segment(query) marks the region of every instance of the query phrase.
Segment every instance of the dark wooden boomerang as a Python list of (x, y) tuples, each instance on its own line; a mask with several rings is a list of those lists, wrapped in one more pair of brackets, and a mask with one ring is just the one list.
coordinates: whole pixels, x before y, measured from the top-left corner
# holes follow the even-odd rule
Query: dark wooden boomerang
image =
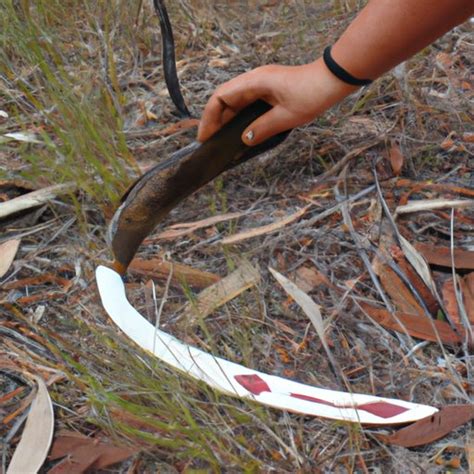
[[(129, 264), (143, 240), (156, 226), (178, 203), (226, 170), (230, 169), (276, 146), (286, 138), (289, 132), (282, 133), (255, 147), (248, 147), (241, 140), (241, 135), (248, 125), (271, 108), (266, 102), (257, 101), (243, 110), (204, 144), (194, 143), (180, 150), (142, 176), (133, 184), (122, 198), (122, 204), (116, 212), (109, 227), (108, 237), (115, 259), (114, 267), (119, 273), (124, 274)], [(173, 34), (167, 11), (163, 0), (154, 0), (154, 6), (160, 21), (162, 44), (162, 61), (165, 79), (170, 96), (180, 116), (185, 117), (190, 115), (182, 96), (176, 69)]]
[(204, 143), (194, 143), (172, 155), (169, 159), (157, 165), (138, 179), (129, 189), (122, 199), (122, 203), (113, 217), (109, 227), (108, 238), (115, 259), (114, 268), (121, 274), (125, 273), (138, 248), (147, 235), (167, 216), (169, 212), (188, 196), (222, 173), (280, 144), (288, 136), (289, 131), (281, 133), (254, 147), (249, 147), (242, 142), (241, 136), (248, 125), (261, 115), (271, 109), (270, 105), (263, 101), (257, 101), (240, 112), (229, 122)]

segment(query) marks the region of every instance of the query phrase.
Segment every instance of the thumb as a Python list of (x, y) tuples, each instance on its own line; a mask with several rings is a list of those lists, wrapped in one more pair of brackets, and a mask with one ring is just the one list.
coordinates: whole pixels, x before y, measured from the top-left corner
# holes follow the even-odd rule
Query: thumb
[(291, 114), (287, 110), (277, 104), (270, 110), (258, 118), (248, 126), (242, 134), (241, 138), (244, 143), (249, 146), (254, 146), (279, 133), (290, 129), (295, 126), (295, 121)]

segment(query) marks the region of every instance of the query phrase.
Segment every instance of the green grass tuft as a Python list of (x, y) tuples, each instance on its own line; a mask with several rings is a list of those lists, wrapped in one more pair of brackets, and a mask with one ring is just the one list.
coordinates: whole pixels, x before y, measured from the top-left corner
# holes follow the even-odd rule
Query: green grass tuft
[(21, 160), (30, 164), (21, 171), (21, 176), (34, 182), (40, 177), (51, 183), (73, 181), (98, 204), (115, 203), (129, 181), (129, 177), (135, 165), (127, 147), (122, 131), (123, 125), (119, 107), (123, 100), (118, 83), (113, 51), (112, 16), (119, 13), (102, 2), (84, 5), (84, 13), (78, 3), (43, 0), (32, 2), (3, 1), (0, 5), (0, 91), (3, 107), (15, 121), (20, 130), (0, 130), (33, 132), (41, 144), (20, 144), (16, 150)]

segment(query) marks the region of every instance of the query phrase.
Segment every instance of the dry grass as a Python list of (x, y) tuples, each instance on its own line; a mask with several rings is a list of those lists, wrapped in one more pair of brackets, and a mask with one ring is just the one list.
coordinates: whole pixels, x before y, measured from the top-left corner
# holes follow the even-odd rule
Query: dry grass
[[(156, 133), (177, 120), (163, 86), (158, 25), (149, 2), (119, 0), (112, 2), (0, 1), (0, 108), (11, 116), (0, 125), (0, 136), (9, 131), (34, 131), (42, 144), (0, 142), (0, 170), (4, 178), (25, 178), (36, 186), (75, 179), (82, 191), (29, 217), (2, 223), (3, 238), (24, 233), (14, 269), (2, 284), (51, 272), (73, 282), (66, 292), (55, 282), (0, 292), (0, 327), (11, 329), (0, 343), (0, 356), (33, 368), (39, 364), (65, 375), (50, 387), (59, 426), (94, 435), (100, 428), (116, 441), (142, 447), (142, 454), (134, 463), (135, 472), (259, 471), (302, 472), (422, 472), (436, 468), (433, 457), (448, 446), (461, 455), (470, 435), (462, 428), (438, 443), (414, 450), (384, 446), (375, 439), (373, 429), (284, 413), (223, 396), (172, 372), (129, 344), (111, 327), (98, 300), (93, 274), (96, 265), (107, 261), (104, 215), (139, 168), (146, 168), (195, 137), (193, 129), (163, 137)], [(266, 269), (270, 266), (290, 277), (302, 264), (316, 269), (330, 281), (313, 286), (310, 294), (332, 320), (328, 335), (334, 357), (355, 392), (410, 399), (429, 404), (465, 403), (472, 383), (472, 360), (467, 353), (444, 352), (437, 344), (422, 345), (408, 357), (414, 341), (383, 330), (358, 309), (358, 299), (380, 300), (339, 212), (316, 222), (317, 215), (336, 204), (334, 186), (343, 182), (337, 174), (318, 180), (351, 150), (367, 148), (351, 159), (346, 191), (352, 195), (374, 183), (368, 164), (375, 161), (386, 199), (392, 207), (410, 187), (398, 188), (385, 158), (391, 142), (399, 143), (405, 158), (403, 175), (414, 180), (430, 179), (472, 188), (473, 146), (461, 137), (473, 129), (472, 89), (466, 85), (472, 72), (472, 42), (462, 26), (409, 62), (403, 74), (389, 74), (310, 125), (294, 132), (278, 151), (224, 175), (178, 207), (163, 224), (196, 220), (215, 214), (254, 209), (246, 218), (223, 223), (176, 241), (142, 247), (139, 254), (145, 258), (166, 254), (174, 261), (226, 276), (243, 257), (262, 269), (262, 283), (221, 308), (193, 330), (175, 326), (175, 316), (194, 293), (189, 287), (171, 287), (162, 317), (164, 327), (185, 340), (250, 367), (324, 387), (340, 389), (318, 337), (299, 308), (285, 296)], [(269, 61), (294, 64), (311, 60), (334, 40), (356, 11), (352, 2), (266, 2), (215, 2), (180, 0), (169, 8), (177, 42), (178, 67), (185, 97), (196, 117), (215, 86), (238, 73)], [(275, 233), (223, 247), (218, 239), (246, 228), (267, 224), (307, 204), (309, 198), (315, 203), (304, 218)], [(373, 209), (375, 191), (349, 208), (358, 232), (377, 243), (384, 223)], [(400, 220), (401, 232), (412, 239), (434, 239), (449, 231), (443, 219), (430, 213)], [(142, 315), (150, 312), (141, 278), (128, 282), (129, 296)], [(456, 221), (456, 234), (468, 246), (473, 217), (470, 224)], [(7, 377), (0, 385), (7, 393), (21, 383)], [(441, 52), (457, 59), (452, 66), (443, 66)], [(0, 430), (6, 440), (12, 432), (14, 421)], [(166, 281), (157, 282), (157, 295), (162, 296)], [(438, 361), (447, 355), (451, 364), (444, 369)], [(36, 339), (37, 346), (28, 346), (24, 334)], [(22, 303), (20, 298), (37, 294), (39, 298)], [(451, 132), (452, 146), (440, 146)], [(351, 290), (345, 283), (358, 279)]]

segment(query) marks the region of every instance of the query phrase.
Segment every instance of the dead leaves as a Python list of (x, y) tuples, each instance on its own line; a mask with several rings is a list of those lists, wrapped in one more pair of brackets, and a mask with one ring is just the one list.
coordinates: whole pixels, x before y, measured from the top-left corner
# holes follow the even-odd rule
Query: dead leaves
[(391, 298), (394, 305), (397, 310), (405, 313), (422, 317), (425, 316), (424, 311), (419, 302), (415, 297), (411, 290), (407, 287), (400, 277), (388, 265), (383, 265), (377, 261), (373, 266), (375, 272), (379, 278), (384, 289)]
[(337, 363), (333, 356), (325, 333), (326, 329), (326, 324), (322, 317), (321, 313), (320, 306), (313, 301), (313, 299), (292, 282), (275, 270), (269, 267), (271, 273), (289, 296), (291, 296), (304, 312), (311, 322), (319, 337), (333, 368), (335, 374), (339, 375), (339, 371)]
[[(452, 264), (451, 250), (449, 247), (441, 246), (436, 246), (426, 243), (416, 242), (415, 247), (423, 256), (429, 264), (451, 268)], [(455, 269), (474, 270), (474, 251), (455, 248), (453, 252), (454, 260)]]
[(461, 286), (462, 290), (461, 292), (464, 298), (464, 303), (467, 313), (467, 315), (472, 325), (474, 325), (474, 272), (472, 272), (467, 275), (461, 280)]
[[(460, 316), (459, 303), (455, 291), (453, 279), (446, 280), (442, 288), (442, 294), (444, 303), (452, 321), (459, 327), (463, 328), (463, 323)], [(462, 278), (458, 278), (458, 283), (460, 287), (462, 298), (462, 303), (466, 311), (470, 323), (474, 328), (474, 271)]]
[(67, 431), (63, 431), (58, 434), (54, 441), (49, 458), (50, 462), (65, 458), (48, 471), (48, 474), (81, 474), (88, 472), (101, 470), (127, 459), (136, 453), (137, 449), (122, 447), (117, 447), (107, 442), (98, 439), (90, 438), (75, 432)]
[[(65, 293), (69, 291), (72, 286), (73, 281), (55, 274), (49, 273), (44, 273), (37, 276), (19, 279), (3, 284), (0, 291), (21, 290), (25, 293), (24, 295), (18, 291), (13, 291), (6, 299), (0, 300), (0, 303), (14, 303), (22, 305), (29, 305), (35, 303), (56, 299), (64, 297)], [(60, 292), (56, 289), (50, 289), (51, 286), (60, 286)]]
[(326, 276), (314, 268), (314, 267), (303, 265), (296, 270), (294, 276), (294, 281), (297, 286), (307, 293), (311, 291), (320, 285), (327, 287), (333, 286)]
[[(9, 443), (16, 446), (6, 473), (11, 474), (20, 474), (42, 472), (82, 474), (91, 470), (102, 469), (121, 461), (136, 453), (138, 449), (133, 449), (113, 446), (105, 441), (94, 439), (68, 432), (61, 432), (55, 436), (52, 448), (51, 444), (54, 434), (54, 416), (53, 405), (47, 387), (64, 379), (65, 375), (62, 371), (52, 367), (54, 363), (51, 354), (43, 361), (49, 343), (17, 322), (2, 321), (0, 327), (3, 331), (1, 340), (7, 350), (0, 351), (0, 371), (7, 373), (16, 373), (11, 383), (3, 386), (11, 389), (0, 397), (0, 426), (8, 432), (3, 438), (7, 448)], [(30, 408), (23, 430), (18, 437), (17, 431), (21, 426), (21, 422), (29, 406)], [(25, 395), (25, 391), (29, 384), (38, 386)], [(51, 468), (53, 461), (64, 459)], [(18, 342), (23, 342), (23, 348)]]
[[(400, 234), (385, 205), (385, 212), (388, 225), (381, 224), (382, 233), (377, 253), (372, 265), (381, 283), (381, 291), (389, 297), (393, 307), (387, 310), (365, 303), (361, 304), (365, 312), (385, 328), (426, 340), (451, 345), (459, 345), (466, 341), (472, 345), (472, 322), (460, 317), (458, 313), (465, 314), (465, 304), (471, 305), (471, 293), (468, 285), (461, 279), (458, 283), (463, 295), (455, 294), (452, 280), (445, 280), (443, 286), (444, 305), (440, 296), (430, 268), (423, 255), (428, 257), (429, 262), (443, 263), (450, 268), (453, 260), (462, 266), (469, 267), (472, 252), (461, 249), (440, 248), (427, 244), (412, 244)], [(397, 207), (397, 213), (402, 207), (408, 212), (423, 211), (459, 205), (463, 208), (470, 208), (474, 200), (431, 199), (415, 201), (411, 204)], [(446, 219), (449, 226), (450, 217)]]
[(474, 404), (468, 405), (456, 405), (446, 406), (440, 409), (440, 411), (429, 417), (414, 423), (400, 430), (389, 436), (379, 436), (383, 441), (387, 443), (405, 447), (412, 447), (421, 446), (435, 441), (445, 436), (458, 427), (474, 419)]
[(399, 176), (403, 167), (404, 161), (404, 157), (402, 153), (399, 145), (393, 142), (389, 151), (389, 155), (388, 155), (393, 174), (396, 176)]
[(20, 441), (17, 446), (7, 470), (7, 474), (23, 474), (27, 472), (37, 472), (43, 464), (47, 456), (53, 435), (54, 427), (54, 415), (52, 403), (46, 386), (43, 380), (39, 377), (35, 377), (38, 388), (36, 395), (32, 403)]
[(20, 243), (20, 239), (13, 239), (7, 241), (0, 244), (0, 278), (2, 278), (8, 271), (15, 257), (19, 247)]
[(446, 322), (436, 320), (423, 316), (398, 312), (391, 313), (387, 310), (383, 308), (370, 305), (364, 302), (359, 302), (361, 308), (374, 320), (379, 324), (387, 329), (395, 331), (404, 334), (408, 333), (413, 337), (434, 342), (438, 342), (438, 337), (444, 344), (451, 345), (459, 345), (463, 340), (460, 334), (456, 333)]
[[(1, 382), (0, 386), (9, 391), (0, 397), (0, 428), (7, 431), (1, 432), (5, 446), (17, 444), (6, 472), (10, 474), (18, 474), (38, 472), (47, 457), (54, 431), (54, 415), (52, 402), (47, 387), (51, 384), (63, 378), (63, 373), (40, 364), (41, 347), (39, 343), (30, 340), (29, 333), (24, 336), (10, 328), (5, 327), (8, 322), (4, 321), (0, 326), (3, 345), (7, 350), (0, 350), (0, 370), (2, 374), (11, 374), (8, 379), (0, 378)], [(30, 357), (34, 352), (17, 344), (19, 339), (30, 344), (30, 349), (34, 349), (39, 352), (34, 354), (34, 362)], [(26, 421), (22, 431), (18, 431), (22, 426), (22, 422), (25, 417)], [(28, 391), (28, 386), (33, 387)]]
[[(387, 265), (376, 264), (375, 268), (384, 290), (390, 298), (395, 308), (394, 312), (363, 302), (359, 304), (367, 314), (385, 328), (409, 335), (413, 337), (434, 342), (441, 342), (453, 346), (461, 344), (469, 333), (461, 322), (458, 311), (458, 306), (453, 287), (452, 279), (447, 281), (443, 287), (443, 294), (446, 310), (450, 321), (454, 323), (455, 327), (442, 320), (435, 319), (441, 309), (439, 302), (431, 290), (398, 251), (392, 250), (393, 254), (398, 256), (397, 261), (399, 269), (405, 276), (405, 281), (391, 268)], [(470, 307), (472, 301), (471, 288), (473, 277), (467, 276), (466, 281), (462, 280), (461, 288), (466, 307)], [(471, 308), (467, 311), (472, 315), (473, 310)]]

